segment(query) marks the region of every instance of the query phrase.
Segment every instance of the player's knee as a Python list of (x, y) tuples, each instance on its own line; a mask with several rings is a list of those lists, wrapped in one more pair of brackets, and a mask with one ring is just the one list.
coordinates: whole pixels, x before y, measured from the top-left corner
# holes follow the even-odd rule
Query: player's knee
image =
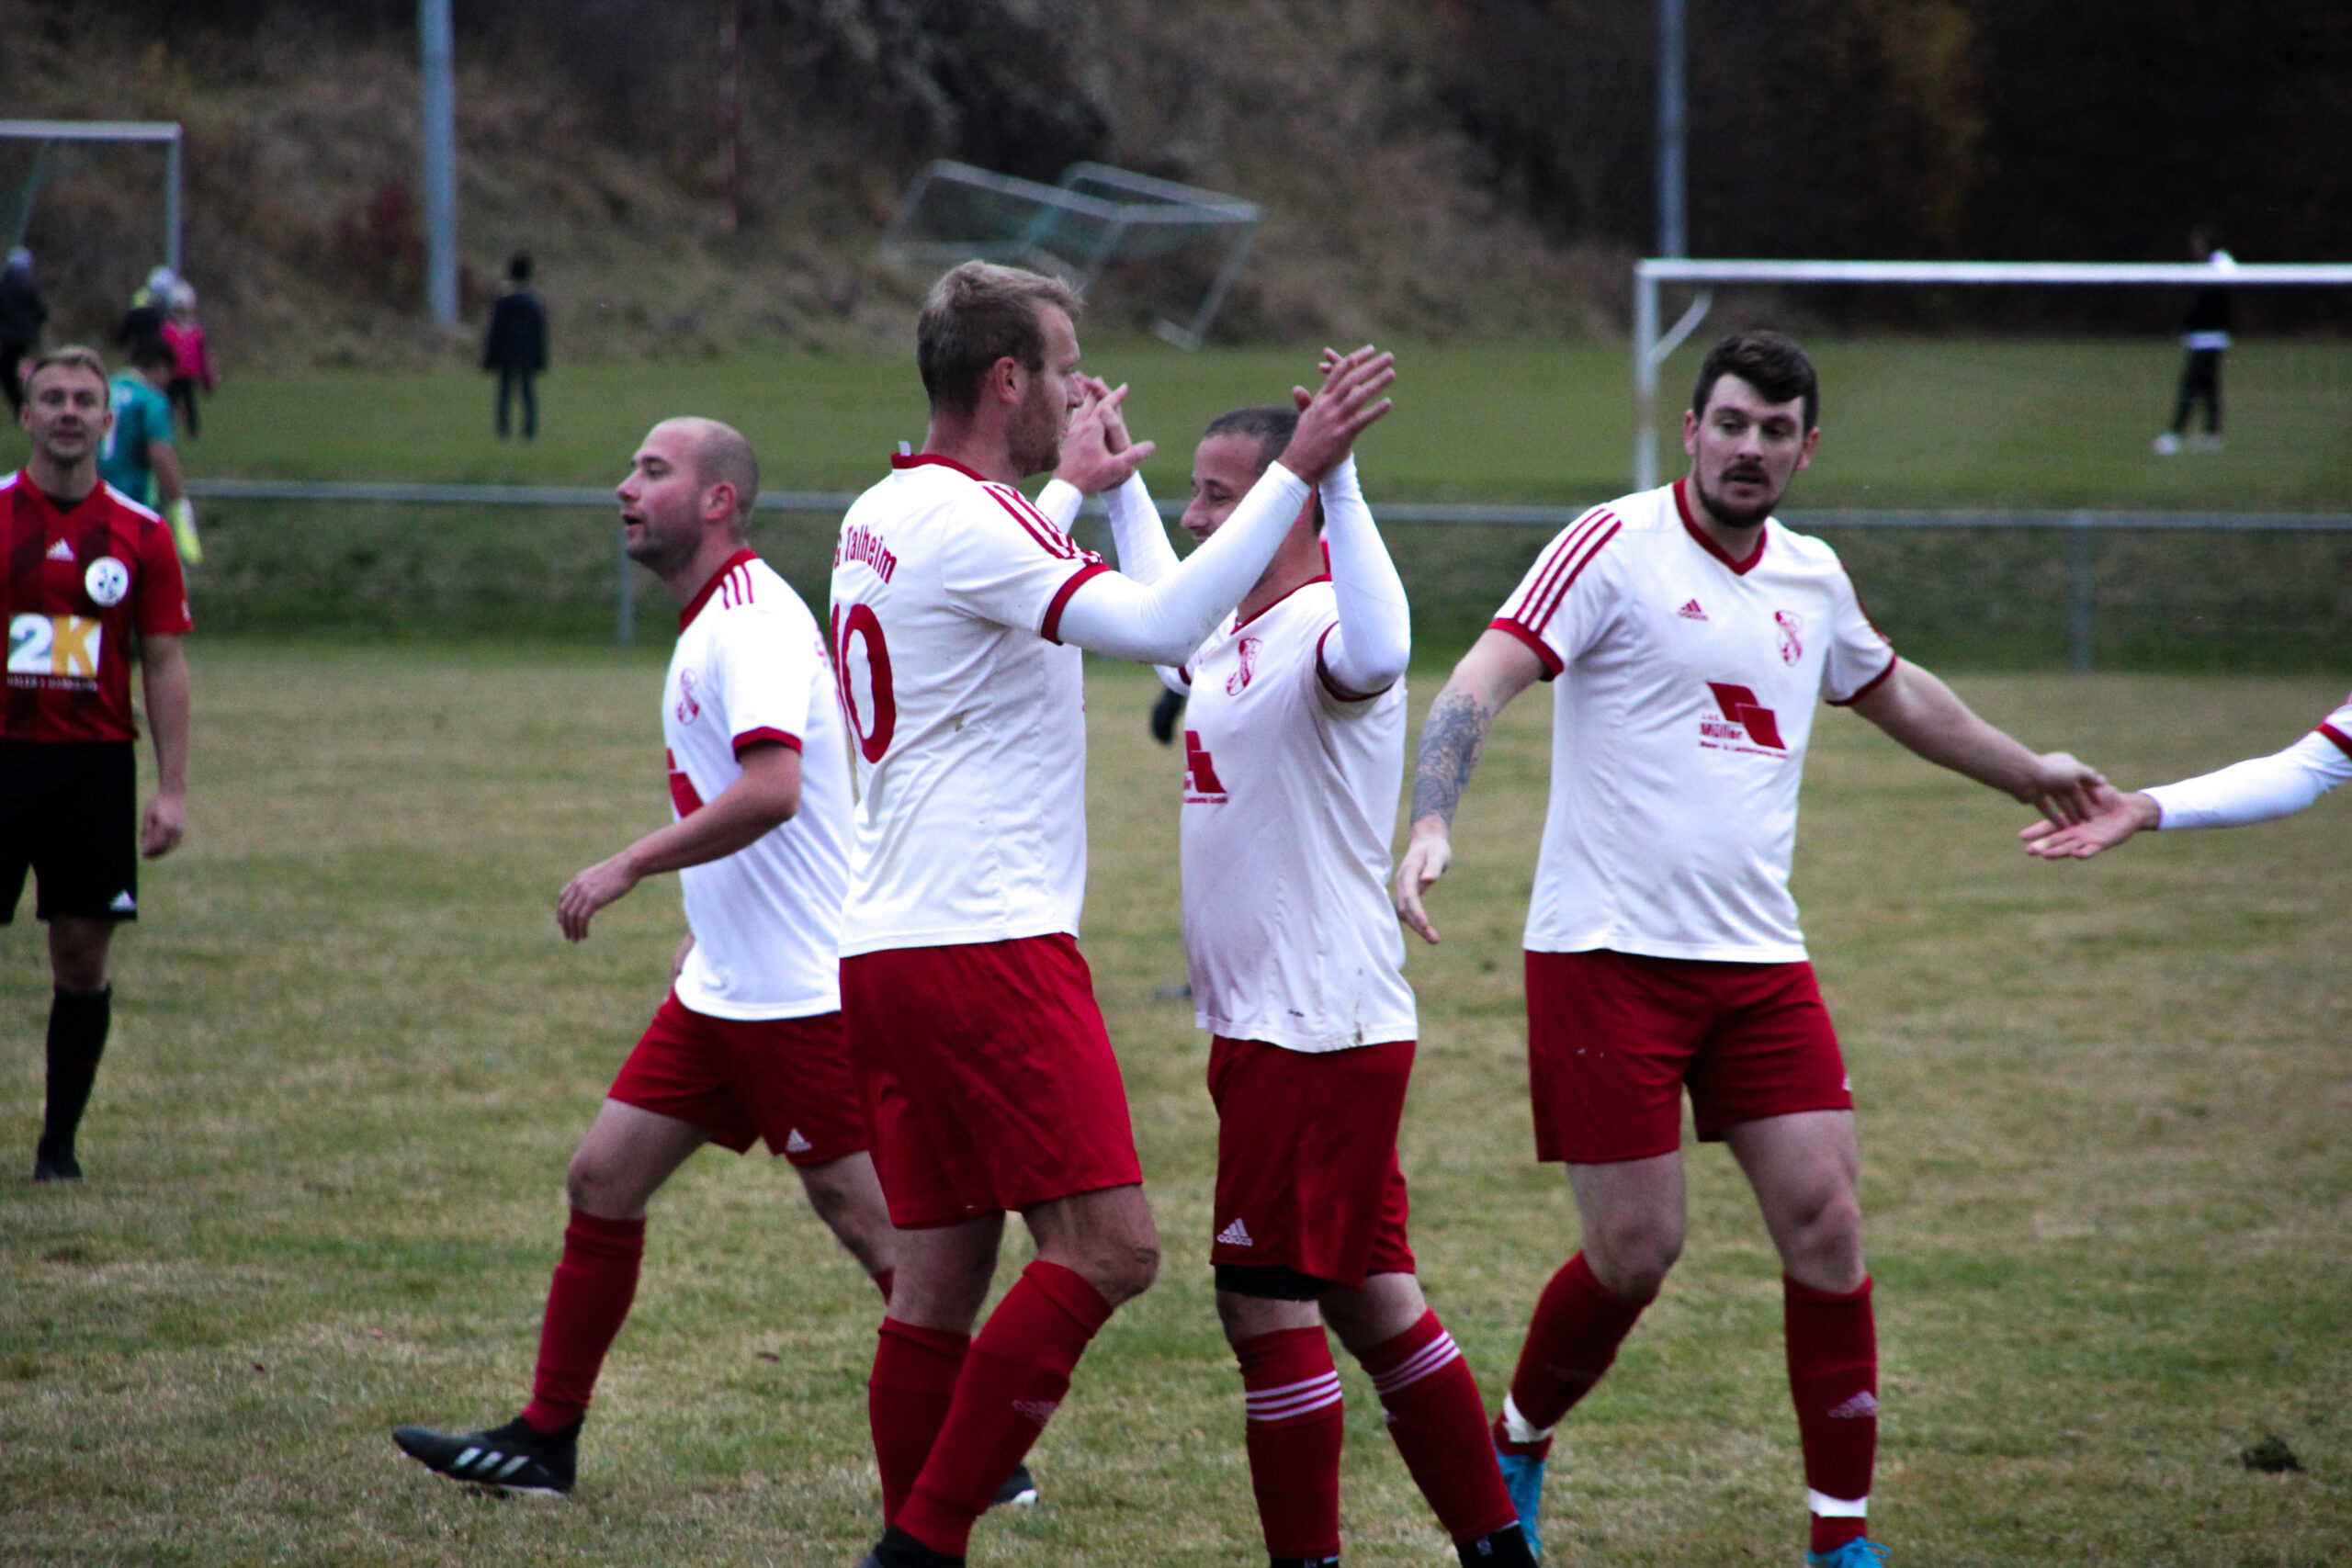
[(1684, 1238), (1681, 1225), (1646, 1215), (1630, 1215), (1611, 1220), (1588, 1233), (1585, 1248), (1588, 1261), (1603, 1286), (1614, 1294), (1631, 1300), (1646, 1300), (1655, 1295), (1682, 1252)]
[(621, 1171), (585, 1147), (575, 1154), (567, 1169), (567, 1196), (571, 1207), (605, 1217), (620, 1217), (624, 1209), (631, 1207)]

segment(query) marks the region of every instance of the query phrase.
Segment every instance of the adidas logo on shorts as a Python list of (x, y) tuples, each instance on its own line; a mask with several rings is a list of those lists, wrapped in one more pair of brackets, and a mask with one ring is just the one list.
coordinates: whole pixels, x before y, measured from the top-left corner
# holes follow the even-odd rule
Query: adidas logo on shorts
[(1244, 1247), (1253, 1247), (1254, 1243), (1242, 1220), (1238, 1217), (1218, 1232), (1215, 1239), (1218, 1244)]
[(793, 1154), (805, 1153), (812, 1150), (813, 1145), (795, 1127), (788, 1134), (786, 1145), (786, 1152)]
[(118, 893), (108, 906), (110, 911), (117, 913), (135, 913), (137, 906), (132, 896), (126, 890)]
[(1878, 1403), (1871, 1391), (1862, 1390), (1826, 1412), (1827, 1418), (1839, 1419), (1874, 1418), (1879, 1413)]

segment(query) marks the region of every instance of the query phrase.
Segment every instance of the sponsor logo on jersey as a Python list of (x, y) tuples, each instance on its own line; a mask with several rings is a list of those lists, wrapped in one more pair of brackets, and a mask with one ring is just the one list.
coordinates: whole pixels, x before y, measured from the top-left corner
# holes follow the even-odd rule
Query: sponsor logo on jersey
[(1228, 695), (1237, 695), (1248, 686), (1252, 677), (1255, 659), (1263, 647), (1261, 638), (1245, 636), (1237, 644), (1238, 670), (1227, 679), (1225, 688)]
[(6, 671), (11, 675), (51, 676), (92, 680), (97, 676), (103, 640), (103, 625), (95, 618), (74, 615), (51, 616), (28, 613), (16, 615), (10, 620)]
[(1834, 1419), (1852, 1419), (1873, 1418), (1879, 1414), (1879, 1404), (1870, 1390), (1861, 1390), (1826, 1412), (1826, 1417)]
[(1678, 617), (1702, 622), (1708, 621), (1708, 617), (1697, 601), (1693, 598), (1686, 602), (1677, 612)]
[(1250, 1247), (1255, 1245), (1242, 1220), (1238, 1216), (1216, 1234), (1216, 1240), (1218, 1244), (1241, 1247)]
[(1778, 636), (1779, 652), (1785, 665), (1792, 666), (1803, 657), (1804, 649), (1802, 639), (1804, 625), (1803, 617), (1793, 612), (1777, 611), (1774, 616)]
[(76, 560), (77, 557), (70, 541), (61, 538), (53, 543), (48, 549), (45, 559), (71, 563)]
[(1783, 754), (1787, 749), (1779, 732), (1774, 710), (1758, 705), (1752, 690), (1744, 686), (1713, 682), (1707, 683), (1719, 709), (1719, 716), (1705, 716), (1701, 718), (1702, 745), (1719, 748), (1728, 742), (1733, 749), (1746, 750), (1758, 748)]
[(702, 710), (695, 694), (697, 679), (694, 671), (689, 669), (681, 671), (679, 680), (679, 699), (674, 710), (676, 718), (681, 725), (692, 724), (698, 717)]
[(834, 563), (836, 568), (849, 562), (862, 562), (873, 570), (886, 583), (891, 581), (897, 562), (895, 555), (886, 547), (880, 536), (861, 525), (845, 529), (839, 540)]
[(1184, 734), (1186, 762), (1183, 799), (1186, 803), (1222, 804), (1228, 798), (1227, 791), (1217, 775), (1209, 751), (1202, 745), (1196, 730), (1187, 729)]
[(682, 820), (702, 807), (704, 803), (688, 775), (679, 768), (673, 751), (664, 749), (668, 785), (674, 808)]
[(102, 607), (111, 607), (120, 603), (129, 592), (131, 580), (129, 567), (118, 558), (107, 556), (92, 562), (85, 575), (85, 589), (91, 600)]

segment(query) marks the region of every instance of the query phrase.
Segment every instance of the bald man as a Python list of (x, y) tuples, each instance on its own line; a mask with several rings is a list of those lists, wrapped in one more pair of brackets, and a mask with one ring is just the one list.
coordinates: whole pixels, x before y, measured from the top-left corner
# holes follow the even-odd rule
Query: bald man
[(740, 434), (711, 420), (672, 419), (644, 438), (617, 492), (628, 554), (660, 578), (684, 609), (662, 706), (673, 821), (573, 877), (557, 900), (557, 920), (569, 942), (585, 941), (594, 915), (655, 873), (679, 871), (689, 930), (673, 964), (673, 987), (621, 1070), (569, 1168), (571, 1219), (547, 1303), (532, 1400), (510, 1424), (458, 1435), (409, 1426), (393, 1432), (400, 1449), (440, 1474), (506, 1492), (564, 1495), (575, 1480), (577, 1443), (597, 1373), (634, 1298), (650, 1198), (707, 1141), (743, 1153), (759, 1138), (794, 1165), (813, 1208), (889, 1298), (898, 1244), (877, 1181), (841, 1024), (836, 944), (848, 871), (850, 779), (836, 688), (820, 626), (794, 590), (747, 547), (745, 531), (759, 487), (756, 459)]

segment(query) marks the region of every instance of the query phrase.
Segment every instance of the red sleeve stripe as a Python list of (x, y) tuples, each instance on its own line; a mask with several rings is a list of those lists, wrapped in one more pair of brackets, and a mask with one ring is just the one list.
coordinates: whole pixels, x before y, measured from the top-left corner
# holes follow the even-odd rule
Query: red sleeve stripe
[(1078, 588), (1091, 578), (1107, 572), (1111, 569), (1100, 562), (1090, 562), (1081, 566), (1059, 588), (1049, 604), (1041, 626), (1040, 634), (1046, 640), (1059, 644), (1059, 623), (1066, 605)]
[(1359, 693), (1343, 686), (1333, 678), (1325, 661), (1324, 649), (1331, 633), (1339, 628), (1335, 622), (1318, 637), (1317, 648), (1317, 675), (1324, 689), (1337, 701), (1352, 704), (1370, 701), (1385, 694), (1391, 687), (1384, 687), (1375, 692)]
[(1555, 678), (1564, 669), (1564, 663), (1547, 643), (1518, 621), (1509, 617), (1498, 617), (1490, 622), (1490, 629), (1503, 632), (1519, 639), (1535, 653), (1544, 665), (1545, 681)]
[(1566, 530), (1532, 588), (1513, 616), (1540, 636), (1582, 571), (1623, 526), (1618, 519), (1605, 510), (1598, 510)]
[(983, 489), (1050, 554), (1059, 558), (1076, 559), (1080, 553), (1076, 547), (1019, 493), (993, 485), (986, 485)]
[(1860, 701), (1888, 679), (1901, 662), (1899, 655), (1890, 652), (1890, 658), (1885, 667), (1876, 675), (1844, 699), (1830, 699), (1830, 706), (1848, 707)]
[(753, 602), (753, 584), (747, 562), (740, 562), (726, 570), (721, 575), (719, 593), (722, 608), (738, 607)]
[(803, 743), (799, 737), (773, 727), (760, 727), (735, 736), (731, 743), (732, 751), (739, 756), (747, 747), (761, 743), (774, 743), (780, 744), (795, 751), (803, 751)]
[(2328, 722), (2324, 722), (2317, 728), (2317, 733), (2324, 735), (2348, 756), (2352, 756), (2352, 738)]

